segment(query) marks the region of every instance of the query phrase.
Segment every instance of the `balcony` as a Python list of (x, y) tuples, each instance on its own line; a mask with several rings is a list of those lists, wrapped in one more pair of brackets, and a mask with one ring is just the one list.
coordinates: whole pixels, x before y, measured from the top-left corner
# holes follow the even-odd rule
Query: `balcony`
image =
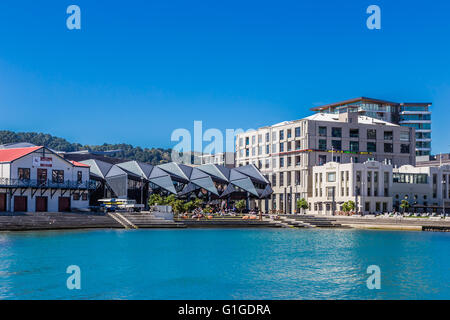
[(74, 181), (54, 182), (51, 180), (46, 180), (22, 179), (18, 179), (0, 178), (0, 187), (7, 188), (41, 188), (64, 189), (88, 189), (92, 190), (97, 188), (98, 182), (92, 180), (79, 183), (80, 182)]

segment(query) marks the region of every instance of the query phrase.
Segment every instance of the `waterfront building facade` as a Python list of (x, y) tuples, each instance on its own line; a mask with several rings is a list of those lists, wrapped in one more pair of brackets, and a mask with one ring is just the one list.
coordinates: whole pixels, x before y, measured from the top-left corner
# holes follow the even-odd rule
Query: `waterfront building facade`
[(51, 150), (41, 146), (33, 147), (0, 149), (0, 211), (17, 212), (43, 212), (47, 211), (54, 212), (70, 211), (74, 209), (86, 209), (89, 205), (89, 192), (96, 187), (90, 180), (90, 166), (73, 161), (66, 160)]
[(227, 166), (225, 167), (231, 168), (235, 167), (235, 153), (233, 152), (221, 152), (223, 153), (209, 154), (204, 153), (201, 157), (201, 164), (213, 164)]
[(400, 205), (402, 200), (407, 200), (413, 210), (420, 212), (450, 212), (450, 164), (443, 164), (439, 166), (417, 167), (406, 165), (393, 169), (393, 181), (391, 191), (391, 195), (393, 199), (393, 205), (396, 210), (400, 211)]
[(343, 204), (348, 201), (353, 201), (355, 204), (355, 212), (367, 214), (372, 213), (379, 213), (392, 211), (392, 199), (391, 195), (392, 183), (392, 165), (375, 161), (369, 161), (362, 163), (346, 163), (344, 164), (333, 162), (328, 163), (322, 166), (315, 166), (312, 171), (313, 179), (313, 194), (309, 201), (310, 212), (317, 214), (333, 215), (338, 211), (342, 211)]
[(408, 127), (415, 128), (416, 142), (415, 148), (417, 156), (431, 155), (431, 112), (430, 108), (432, 104), (427, 102), (423, 103), (415, 103), (407, 102), (401, 103), (363, 97), (352, 99), (343, 101), (312, 108), (311, 110), (316, 112), (336, 114), (345, 113), (349, 111), (377, 119)]
[(313, 197), (312, 167), (324, 165), (329, 162), (344, 163), (363, 163), (369, 160), (374, 160), (400, 166), (407, 164), (415, 165), (415, 133), (414, 128), (407, 128), (384, 121), (365, 116), (361, 116), (353, 112), (333, 114), (318, 113), (300, 120), (283, 122), (272, 126), (263, 127), (255, 131), (239, 134), (236, 138), (236, 166), (241, 166), (253, 164), (270, 180), (274, 191), (270, 199), (253, 204), (265, 212), (290, 213), (296, 213), (296, 199), (303, 198), (308, 199)]

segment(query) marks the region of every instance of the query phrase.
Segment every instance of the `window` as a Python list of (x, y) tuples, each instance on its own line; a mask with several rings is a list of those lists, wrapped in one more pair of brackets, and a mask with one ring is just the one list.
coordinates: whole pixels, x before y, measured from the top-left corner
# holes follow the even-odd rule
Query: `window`
[(350, 151), (353, 152), (359, 152), (359, 142), (357, 141), (350, 141)]
[(326, 150), (327, 148), (327, 140), (323, 139), (320, 139), (319, 142), (319, 150)]
[(384, 134), (384, 140), (393, 140), (393, 132), (391, 131), (385, 131)]
[(384, 152), (387, 153), (392, 153), (393, 151), (393, 144), (391, 143), (384, 143)]
[(341, 140), (332, 140), (332, 146), (333, 150), (341, 150), (342, 148)]
[(295, 137), (300, 137), (301, 135), (301, 128), (300, 127), (296, 127), (295, 130)]
[(266, 145), (266, 154), (269, 154), (270, 152), (270, 145)]
[(262, 143), (262, 134), (259, 134), (258, 137), (258, 143)]
[(263, 154), (262, 150), (262, 146), (258, 146), (258, 155), (262, 155)]
[(279, 132), (279, 136), (280, 140), (283, 140), (284, 138), (284, 130), (282, 130)]
[(52, 170), (52, 182), (55, 183), (64, 183), (64, 171), (62, 170)]
[(249, 149), (247, 149), (249, 148), (245, 149), (245, 156), (248, 157), (249, 155)]
[(80, 194), (78, 193), (74, 193), (73, 196), (73, 200), (78, 201), (76, 200), (80, 200)]
[(291, 138), (292, 134), (291, 136), (291, 129), (288, 129), (287, 132), (287, 137), (288, 139)]
[(296, 166), (300, 166), (301, 164), (301, 157), (299, 156), (295, 156), (295, 164)]
[(256, 142), (256, 136), (252, 136), (252, 144), (253, 146)]
[(252, 147), (252, 156), (255, 156), (256, 154), (256, 148), (254, 147)]
[(77, 174), (77, 183), (80, 184), (82, 183), (82, 171), (78, 171)]
[(286, 172), (287, 176), (287, 186), (291, 185), (291, 172)]
[(280, 179), (280, 186), (284, 186), (284, 172), (280, 172), (280, 177), (279, 175)]
[(375, 209), (376, 212), (380, 212), (381, 204), (380, 202), (376, 202)]
[(272, 153), (276, 153), (277, 151), (275, 142), (272, 146)]
[(243, 146), (243, 138), (239, 138), (239, 146)]
[(282, 158), (279, 158), (279, 166), (280, 168), (284, 167), (284, 157), (280, 157)]
[(280, 152), (284, 152), (284, 143), (280, 143), (279, 145), (280, 149), (279, 148)]
[(376, 140), (376, 130), (374, 129), (368, 129), (367, 132), (367, 139), (374, 140)]
[(270, 165), (270, 161), (271, 160), (267, 159), (265, 161), (265, 168), (269, 169)]
[(30, 178), (30, 168), (18, 168), (18, 179), (21, 180), (29, 180)]
[(340, 163), (341, 161), (341, 157), (339, 156), (333, 156), (333, 157), (332, 161), (335, 162)]
[(365, 202), (365, 211), (368, 212), (370, 211), (370, 202)]
[(408, 144), (401, 144), (401, 153), (410, 153), (410, 145)]
[(335, 182), (336, 180), (336, 173), (334, 172), (329, 172), (327, 175), (327, 181), (330, 182)]
[(292, 145), (290, 140), (288, 143), (287, 141), (287, 151), (291, 151), (292, 150), (291, 145)]
[(321, 127), (323, 126), (319, 127), (319, 136), (326, 137), (327, 135), (327, 127)]
[(404, 131), (400, 132), (400, 141), (404, 141), (409, 142), (410, 140), (410, 136), (408, 131)]
[(299, 141), (295, 141), (295, 150), (300, 150), (301, 146), (301, 142)]
[(359, 129), (350, 129), (349, 136), (350, 134), (350, 138), (358, 138), (359, 136)]
[(245, 140), (245, 144), (248, 145), (249, 145), (249, 137), (246, 137)]
[(292, 160), (290, 156), (288, 157), (287, 158), (287, 165), (289, 168), (292, 164)]
[(270, 142), (270, 135), (267, 131), (266, 136), (266, 141), (267, 143)]
[(337, 128), (333, 127), (332, 130), (332, 137), (342, 137), (342, 128)]
[(272, 186), (276, 186), (277, 184), (276, 174), (272, 174)]
[(376, 143), (374, 142), (367, 142), (367, 152), (376, 152)]
[(301, 181), (300, 175), (300, 171), (295, 171), (295, 183), (296, 185), (300, 185), (300, 179)]
[(324, 165), (326, 162), (326, 155), (319, 155), (318, 158), (319, 165)]

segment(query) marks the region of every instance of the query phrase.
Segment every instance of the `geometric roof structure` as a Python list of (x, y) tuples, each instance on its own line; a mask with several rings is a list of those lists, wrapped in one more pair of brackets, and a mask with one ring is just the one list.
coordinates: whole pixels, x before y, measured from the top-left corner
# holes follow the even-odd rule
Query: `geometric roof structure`
[(109, 184), (115, 184), (113, 189), (122, 190), (127, 186), (120, 186), (120, 183), (126, 183), (126, 179), (121, 182), (120, 177), (126, 177), (137, 180), (142, 180), (151, 184), (153, 190), (158, 189), (180, 196), (185, 196), (199, 191), (206, 192), (219, 198), (229, 197), (234, 193), (248, 193), (250, 196), (258, 198), (268, 198), (273, 192), (269, 182), (253, 164), (248, 165), (231, 169), (217, 164), (207, 164), (194, 167), (173, 162), (162, 164), (155, 166), (137, 161), (126, 161), (121, 163), (113, 164), (95, 159), (89, 159), (81, 162), (90, 165), (91, 169), (91, 173), (105, 180)]

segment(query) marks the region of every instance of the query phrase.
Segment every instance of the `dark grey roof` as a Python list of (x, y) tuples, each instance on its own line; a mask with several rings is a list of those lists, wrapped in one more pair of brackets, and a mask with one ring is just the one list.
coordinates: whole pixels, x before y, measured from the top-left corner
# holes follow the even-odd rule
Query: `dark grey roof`
[[(230, 169), (224, 166), (213, 164), (209, 164), (193, 167), (172, 162), (155, 166), (136, 161), (128, 161), (116, 164), (108, 163), (100, 160), (90, 159), (82, 162), (91, 166), (91, 172), (93, 176), (100, 177), (106, 180), (110, 185), (114, 184), (114, 188), (119, 192), (126, 187), (121, 185), (127, 183), (127, 178), (138, 179), (143, 179), (153, 184), (153, 188), (161, 188), (171, 193), (179, 195), (186, 195), (200, 189), (203, 189), (219, 197), (226, 197), (235, 192), (247, 192), (254, 197), (263, 198), (269, 197), (272, 192), (269, 182), (254, 165), (249, 165)], [(226, 186), (223, 192), (219, 192), (216, 187), (216, 183)], [(182, 191), (177, 193), (177, 189)], [(126, 176), (125, 180), (121, 178)]]

